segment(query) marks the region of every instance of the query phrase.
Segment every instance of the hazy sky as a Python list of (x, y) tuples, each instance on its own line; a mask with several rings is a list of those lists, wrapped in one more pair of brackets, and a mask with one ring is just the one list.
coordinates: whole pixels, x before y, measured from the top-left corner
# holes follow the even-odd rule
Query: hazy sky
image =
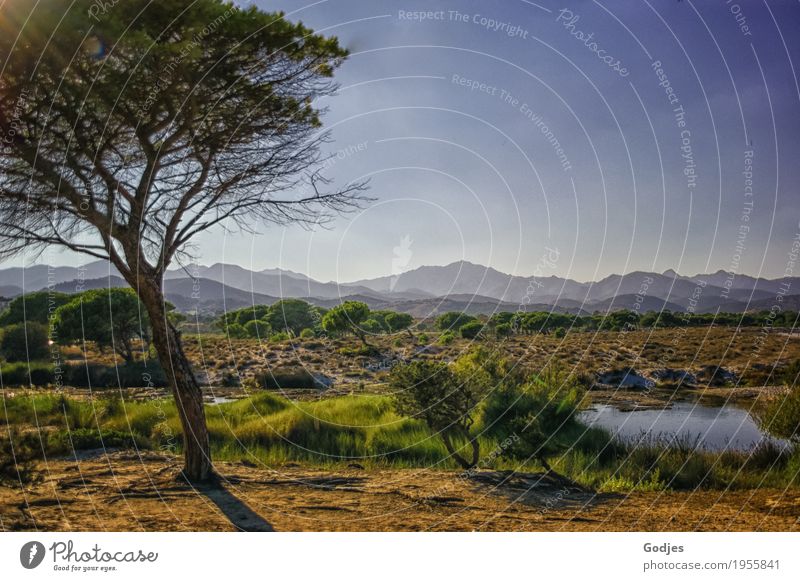
[[(674, 270), (687, 274), (722, 269), (776, 277), (785, 272), (800, 218), (800, 91), (795, 66), (800, 66), (800, 3), (790, 2), (660, 0), (624, 1), (419, 1), (333, 0), (308, 2), (258, 1), (260, 7), (281, 10), (320, 31), (337, 35), (353, 54), (339, 72), (340, 93), (325, 102), (336, 160), (327, 172), (337, 185), (370, 176), (373, 203), (358, 214), (339, 219), (330, 231), (270, 227), (257, 237), (209, 233), (198, 245), (200, 263), (235, 262), (251, 268), (282, 267), (306, 273), (318, 279), (348, 281), (464, 259), (516, 274), (560, 275), (584, 281), (633, 270)], [(558, 261), (541, 266), (547, 248), (558, 250)], [(82, 262), (52, 252), (49, 261)], [(413, 12), (428, 11), (423, 21)]]

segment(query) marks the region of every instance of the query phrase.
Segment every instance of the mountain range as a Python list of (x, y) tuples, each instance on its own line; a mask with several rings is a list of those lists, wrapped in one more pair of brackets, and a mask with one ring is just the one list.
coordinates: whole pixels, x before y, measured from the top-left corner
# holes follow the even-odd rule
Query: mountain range
[[(251, 270), (235, 264), (193, 265), (187, 268), (170, 270), (165, 278), (165, 294), (180, 311), (214, 314), (254, 304), (268, 304), (287, 297), (303, 298), (321, 306), (330, 307), (344, 300), (363, 300), (373, 309), (386, 308), (425, 317), (452, 310), (487, 314), (501, 310), (550, 310), (580, 314), (638, 308), (641, 312), (663, 310), (682, 311), (690, 308), (697, 312), (767, 310), (774, 304), (779, 293), (783, 295), (782, 309), (800, 309), (800, 277), (765, 279), (723, 271), (684, 277), (671, 270), (659, 273), (637, 271), (621, 275), (611, 275), (595, 282), (583, 282), (552, 276), (535, 278), (506, 274), (489, 267), (461, 261), (443, 266), (424, 266), (396, 275), (343, 283), (317, 281), (303, 274), (281, 269)], [(24, 293), (49, 287), (68, 293), (83, 289), (125, 286), (125, 282), (107, 261), (95, 261), (80, 267), (38, 265), (0, 269), (0, 295), (8, 298)]]

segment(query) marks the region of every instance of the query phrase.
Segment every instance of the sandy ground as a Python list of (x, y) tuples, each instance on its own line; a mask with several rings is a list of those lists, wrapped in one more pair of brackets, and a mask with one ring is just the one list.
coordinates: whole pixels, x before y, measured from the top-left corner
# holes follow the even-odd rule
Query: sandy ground
[(232, 531), (236, 530), (317, 531), (638, 531), (800, 531), (800, 490), (712, 491), (673, 493), (597, 494), (543, 475), (511, 475), (499, 472), (481, 472), (466, 480), (454, 472), (422, 470), (364, 470), (357, 466), (333, 471), (294, 466), (274, 470), (242, 464), (222, 463), (216, 467), (226, 482), (222, 488), (205, 489), (189, 486), (176, 478), (178, 466), (173, 459), (150, 453), (139, 455), (119, 452), (76, 460), (56, 460), (40, 466), (44, 478), (24, 489), (0, 487), (0, 528), (6, 530), (81, 531)]

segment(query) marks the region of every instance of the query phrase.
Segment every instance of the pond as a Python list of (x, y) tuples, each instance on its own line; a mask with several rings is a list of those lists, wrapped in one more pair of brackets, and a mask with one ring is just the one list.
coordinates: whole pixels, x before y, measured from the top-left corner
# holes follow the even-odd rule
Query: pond
[(655, 439), (687, 441), (709, 450), (722, 450), (726, 449), (747, 451), (764, 441), (771, 441), (779, 445), (788, 446), (788, 442), (774, 438), (764, 433), (756, 422), (747, 411), (731, 404), (713, 407), (687, 402), (676, 402), (668, 409), (646, 409), (630, 411), (622, 411), (610, 405), (599, 405), (580, 413), (581, 420), (588, 425), (606, 428), (618, 438), (624, 441), (631, 441), (646, 435)]

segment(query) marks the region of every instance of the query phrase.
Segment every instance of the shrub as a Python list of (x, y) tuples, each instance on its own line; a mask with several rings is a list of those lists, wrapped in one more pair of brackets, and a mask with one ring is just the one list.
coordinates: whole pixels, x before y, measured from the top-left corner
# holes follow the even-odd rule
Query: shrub
[(285, 332), (279, 332), (270, 336), (269, 341), (272, 342), (280, 342), (285, 341), (291, 338), (289, 334)]
[[(433, 430), (439, 433), (450, 455), (465, 469), (471, 469), (478, 463), (480, 450), (477, 437), (471, 436), (469, 431), (474, 421), (472, 416), (479, 399), (479, 390), (475, 388), (476, 384), (458, 377), (445, 363), (426, 360), (395, 366), (390, 374), (390, 383), (395, 393), (394, 400), (396, 412), (400, 415), (407, 415), (422, 420)], [(454, 437), (471, 444), (472, 455), (470, 460), (462, 457), (454, 444)]]
[(0, 315), (0, 326), (35, 322), (43, 324), (47, 324), (51, 314), (59, 307), (72, 299), (74, 295), (44, 290), (30, 293), (16, 297), (9, 303), (7, 308)]
[(4, 329), (0, 346), (0, 350), (8, 361), (30, 361), (49, 357), (49, 339), (47, 326), (37, 322), (28, 322), (10, 325)]
[(49, 363), (35, 362), (16, 362), (3, 365), (0, 370), (4, 384), (10, 386), (45, 386), (55, 383), (55, 377), (53, 372), (53, 368)]
[(0, 484), (15, 486), (28, 484), (36, 480), (35, 461), (42, 456), (40, 437), (38, 432), (31, 431), (24, 433), (14, 427), (7, 430), (8, 437), (0, 438)]
[(301, 367), (288, 367), (286, 368), (277, 368), (257, 375), (256, 380), (259, 386), (266, 389), (290, 389), (294, 388), (309, 389), (320, 389), (326, 387), (324, 383), (320, 382), (308, 369)]
[(795, 385), (785, 396), (775, 398), (757, 414), (760, 422), (767, 431), (775, 436), (789, 439), (796, 442), (800, 442), (800, 385)]
[(138, 361), (117, 366), (112, 366), (96, 364), (78, 364), (66, 365), (62, 368), (63, 372), (63, 383), (75, 387), (109, 388), (120, 387), (163, 387), (168, 385), (166, 375), (158, 362), (152, 359), (145, 362)]
[(456, 330), (468, 323), (478, 321), (474, 316), (459, 312), (448, 312), (439, 316), (435, 321), (436, 328), (441, 331)]
[(442, 345), (448, 345), (452, 343), (455, 339), (455, 335), (450, 331), (446, 331), (440, 335), (438, 342)]
[(477, 321), (473, 321), (465, 324), (458, 329), (462, 337), (466, 339), (475, 339), (479, 337), (483, 329), (483, 324)]
[(499, 380), (499, 387), (488, 397), (483, 417), (486, 432), (498, 440), (511, 440), (511, 445), (504, 450), (504, 455), (523, 460), (535, 457), (546, 469), (550, 469), (547, 458), (560, 452), (566, 445), (559, 436), (576, 423), (575, 418), (583, 393), (573, 378), (556, 367), (551, 367), (526, 381), (520, 373), (507, 373), (498, 378), (496, 371), (492, 375)]
[(249, 338), (263, 338), (268, 337), (271, 331), (271, 327), (266, 321), (253, 319), (247, 322), (243, 325), (243, 329)]
[(315, 334), (312, 328), (304, 328), (300, 333), (299, 337), (305, 339), (314, 338)]
[(229, 338), (234, 339), (238, 339), (247, 338), (248, 334), (244, 327), (237, 323), (232, 323), (227, 326), (226, 331)]
[(68, 431), (62, 431), (58, 433), (56, 437), (59, 445), (66, 450), (82, 450), (104, 448), (136, 448), (140, 443), (132, 434), (117, 430), (99, 430), (95, 428), (81, 428)]
[(417, 340), (417, 344), (421, 346), (424, 346), (428, 345), (430, 339), (427, 333), (422, 333), (418, 336)]
[(512, 334), (513, 329), (511, 323), (500, 323), (495, 327), (495, 332), (498, 337), (506, 337)]

